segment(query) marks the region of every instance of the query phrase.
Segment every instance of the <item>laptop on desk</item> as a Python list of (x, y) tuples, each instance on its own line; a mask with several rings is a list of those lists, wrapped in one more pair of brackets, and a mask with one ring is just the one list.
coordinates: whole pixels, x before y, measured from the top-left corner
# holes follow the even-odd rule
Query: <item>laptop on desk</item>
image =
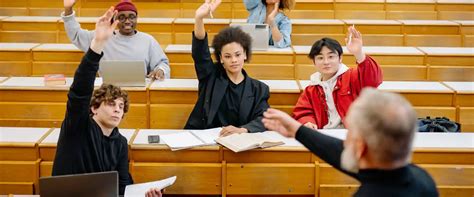
[(68, 175), (46, 177), (42, 177), (39, 179), (40, 195), (42, 197), (62, 197), (66, 196), (73, 197), (81, 197), (85, 196), (90, 197), (117, 197), (119, 193), (118, 182), (118, 173), (115, 171), (111, 171), (107, 172), (91, 173)]
[(263, 24), (243, 23), (231, 23), (230, 26), (233, 27), (240, 27), (241, 29), (252, 37), (252, 50), (260, 51), (264, 51), (268, 50), (269, 46), (269, 27), (267, 24)]
[(122, 87), (146, 87), (146, 66), (144, 61), (128, 60), (101, 60), (99, 67), (99, 74), (103, 79), (103, 83), (111, 84)]

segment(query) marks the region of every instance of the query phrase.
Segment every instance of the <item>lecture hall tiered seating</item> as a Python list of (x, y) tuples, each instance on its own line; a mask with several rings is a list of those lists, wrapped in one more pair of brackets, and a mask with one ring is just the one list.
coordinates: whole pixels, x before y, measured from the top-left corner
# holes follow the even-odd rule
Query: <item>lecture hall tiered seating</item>
[[(245, 68), (251, 76), (261, 80), (270, 86), (270, 105), (290, 113), (301, 92), (308, 84), (309, 76), (316, 70), (307, 56), (311, 45), (315, 40), (328, 36), (343, 42), (348, 26), (354, 25), (363, 33), (365, 50), (379, 62), (384, 72), (384, 82), (379, 89), (400, 93), (412, 103), (420, 117), (447, 117), (461, 124), (461, 134), (417, 138), (413, 152), (413, 161), (428, 170), (437, 183), (441, 196), (474, 196), (474, 145), (472, 133), (474, 129), (474, 3), (470, 0), (297, 0), (295, 9), (287, 13), (293, 21), (292, 48), (254, 52), (252, 60)], [(124, 88), (129, 91), (132, 104), (129, 112), (120, 126), (121, 132), (129, 141), (130, 172), (136, 182), (146, 182), (177, 175), (179, 180), (165, 192), (172, 194), (239, 196), (243, 195), (278, 196), (349, 196), (357, 189), (358, 183), (325, 163), (302, 147), (283, 146), (260, 150), (247, 151), (237, 154), (219, 146), (210, 146), (172, 152), (164, 145), (150, 145), (146, 143), (146, 135), (163, 133), (167, 129), (182, 129), (197, 97), (197, 83), (190, 50), (194, 11), (202, 2), (194, 0), (134, 0), (139, 12), (138, 30), (152, 34), (158, 41), (171, 61), (171, 80), (150, 83), (144, 88)], [(38, 177), (50, 176), (61, 122), (64, 117), (66, 96), (75, 68), (84, 54), (68, 41), (60, 15), (63, 9), (62, 0), (0, 0), (0, 195), (15, 194), (39, 194)], [(210, 39), (221, 29), (231, 23), (244, 21), (247, 16), (242, 0), (225, 0), (214, 14), (215, 19), (205, 19)], [(118, 0), (78, 0), (75, 9), (77, 17), (83, 28), (94, 29), (95, 19)], [(43, 86), (43, 74), (66, 74), (67, 86), (49, 87)], [(345, 50), (343, 62), (351, 67), (356, 67), (354, 57)], [(99, 77), (96, 86), (102, 83)]]

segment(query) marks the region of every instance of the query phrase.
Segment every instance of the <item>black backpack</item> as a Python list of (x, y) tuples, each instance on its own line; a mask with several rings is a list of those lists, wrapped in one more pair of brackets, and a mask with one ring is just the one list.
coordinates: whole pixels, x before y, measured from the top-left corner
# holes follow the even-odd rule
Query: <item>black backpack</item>
[(428, 116), (425, 118), (419, 118), (418, 120), (419, 132), (460, 132), (461, 128), (461, 126), (459, 123), (452, 121), (445, 117), (437, 117), (433, 119), (432, 119)]

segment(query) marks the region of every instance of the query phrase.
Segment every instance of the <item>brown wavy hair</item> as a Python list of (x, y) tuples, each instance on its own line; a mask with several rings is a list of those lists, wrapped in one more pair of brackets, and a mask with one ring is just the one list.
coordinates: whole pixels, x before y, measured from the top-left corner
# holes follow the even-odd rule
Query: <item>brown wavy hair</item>
[[(90, 107), (92, 107), (96, 109), (99, 108), (102, 103), (105, 103), (113, 101), (121, 97), (124, 101), (124, 114), (128, 112), (129, 108), (129, 102), (128, 95), (127, 91), (123, 90), (119, 87), (111, 84), (102, 84), (100, 88), (94, 91), (90, 102)], [(90, 112), (91, 116), (93, 114), (91, 110)]]
[[(282, 10), (290, 10), (294, 9), (295, 4), (295, 0), (280, 0), (279, 9)], [(261, 0), (262, 3), (266, 6), (267, 6), (266, 1), (267, 0)]]

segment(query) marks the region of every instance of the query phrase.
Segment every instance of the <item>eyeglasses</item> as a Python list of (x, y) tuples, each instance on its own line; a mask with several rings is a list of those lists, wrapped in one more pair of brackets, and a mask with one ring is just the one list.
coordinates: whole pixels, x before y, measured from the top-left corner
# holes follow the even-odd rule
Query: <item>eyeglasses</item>
[(130, 21), (134, 21), (137, 17), (138, 16), (132, 14), (128, 16), (128, 17), (124, 15), (120, 15), (116, 18), (121, 22), (125, 22), (128, 18)]

